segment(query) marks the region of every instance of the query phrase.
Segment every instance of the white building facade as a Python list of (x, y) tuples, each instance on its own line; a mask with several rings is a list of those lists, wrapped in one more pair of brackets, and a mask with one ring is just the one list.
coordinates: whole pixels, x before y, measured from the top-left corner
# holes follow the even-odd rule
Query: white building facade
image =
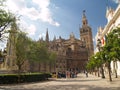
[[(104, 28), (100, 27), (99, 26), (98, 31), (95, 38), (96, 40), (96, 46), (97, 44), (97, 40), (100, 39), (101, 41), (104, 36), (105, 38), (105, 34), (106, 35), (114, 29), (114, 28), (119, 27), (120, 27), (120, 3), (117, 8), (116, 9), (116, 10), (113, 9), (109, 7), (108, 9), (107, 7), (106, 13), (107, 23)], [(111, 69), (114, 74), (115, 68), (117, 70), (117, 74), (120, 75), (120, 61), (116, 61), (118, 62), (111, 62)], [(95, 52), (98, 52), (97, 46)]]

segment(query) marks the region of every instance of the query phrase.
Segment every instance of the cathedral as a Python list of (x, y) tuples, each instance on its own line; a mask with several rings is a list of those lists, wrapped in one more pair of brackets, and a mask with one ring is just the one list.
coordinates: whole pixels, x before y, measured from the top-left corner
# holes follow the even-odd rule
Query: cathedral
[[(57, 55), (57, 57), (55, 61), (54, 65), (50, 66), (50, 63), (39, 63), (39, 64), (35, 62), (34, 63), (30, 63), (28, 59), (27, 63), (26, 61), (23, 69), (27, 71), (39, 72), (37, 71), (46, 72), (65, 72), (66, 70), (71, 71), (81, 71), (85, 70), (85, 67), (87, 63), (89, 58), (93, 53), (94, 52), (93, 47), (92, 34), (92, 30), (90, 26), (89, 27), (88, 22), (84, 11), (82, 17), (82, 25), (79, 29), (80, 33), (80, 39), (75, 38), (74, 34), (72, 33), (70, 34), (69, 39), (64, 39), (61, 37), (60, 36), (57, 40), (55, 36), (52, 41), (49, 41), (49, 37), (48, 28), (46, 34), (46, 39), (47, 40), (43, 41), (47, 43), (47, 47), (49, 51), (52, 51), (56, 53)], [(9, 42), (11, 41), (8, 41), (7, 48), (7, 52), (8, 54), (6, 60), (3, 64), (4, 64), (4, 68), (10, 69), (11, 70), (16, 70), (14, 60), (15, 55), (12, 43)], [(9, 40), (14, 40), (13, 39), (15, 38), (14, 35), (10, 34)], [(12, 28), (13, 30), (15, 29), (13, 28)], [(39, 66), (39, 71), (38, 69)]]
[(47, 29), (46, 37), (46, 41), (48, 44), (49, 50), (52, 51), (56, 52), (57, 53), (57, 57), (56, 61), (55, 70), (58, 72), (63, 72), (67, 70), (72, 71), (81, 71), (85, 70), (85, 67), (89, 57), (93, 54), (94, 51), (93, 46), (92, 34), (92, 30), (90, 26), (88, 26), (88, 22), (85, 14), (85, 10), (83, 13), (82, 20), (82, 27), (80, 29), (80, 40), (76, 38), (75, 37), (73, 33), (70, 34), (69, 39), (64, 39), (60, 37), (59, 38), (59, 39), (54, 38), (54, 40), (53, 41), (49, 41), (49, 38), (48, 31)]

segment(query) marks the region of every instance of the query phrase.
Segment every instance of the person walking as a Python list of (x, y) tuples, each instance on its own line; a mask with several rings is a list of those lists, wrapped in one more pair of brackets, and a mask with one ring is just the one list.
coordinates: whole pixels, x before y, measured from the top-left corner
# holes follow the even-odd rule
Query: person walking
[(88, 77), (88, 73), (89, 72), (85, 71), (86, 77)]

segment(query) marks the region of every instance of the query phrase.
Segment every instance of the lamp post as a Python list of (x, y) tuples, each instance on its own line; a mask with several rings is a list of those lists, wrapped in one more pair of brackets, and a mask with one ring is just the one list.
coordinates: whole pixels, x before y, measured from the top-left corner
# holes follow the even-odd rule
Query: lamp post
[[(99, 39), (98, 38), (97, 43), (98, 51), (101, 52), (101, 40)], [(100, 66), (102, 78), (105, 78), (103, 66), (101, 63), (101, 68)]]

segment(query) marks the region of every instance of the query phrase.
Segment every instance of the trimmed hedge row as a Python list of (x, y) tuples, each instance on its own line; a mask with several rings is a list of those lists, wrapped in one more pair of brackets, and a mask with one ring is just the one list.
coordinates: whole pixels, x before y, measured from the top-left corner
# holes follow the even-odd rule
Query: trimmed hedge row
[(51, 75), (47, 73), (31, 73), (29, 74), (19, 74), (21, 75), (16, 74), (12, 74), (0, 75), (0, 84), (12, 84), (19, 83), (32, 82), (42, 81), (46, 80), (51, 77)]

